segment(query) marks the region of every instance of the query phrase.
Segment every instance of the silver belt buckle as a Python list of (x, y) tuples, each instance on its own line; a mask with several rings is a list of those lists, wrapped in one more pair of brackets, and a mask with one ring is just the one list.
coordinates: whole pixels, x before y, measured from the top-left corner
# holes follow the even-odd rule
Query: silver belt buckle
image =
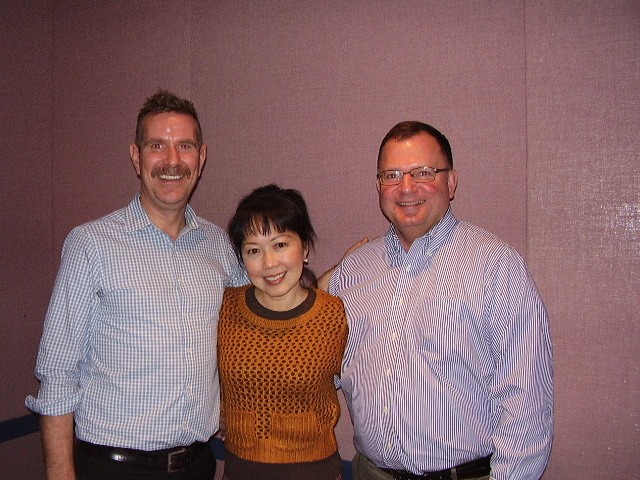
[(178, 471), (184, 469), (190, 465), (191, 455), (185, 455), (184, 458), (180, 458), (179, 456), (187, 453), (187, 448), (184, 447), (169, 454), (168, 457), (167, 472), (170, 473)]

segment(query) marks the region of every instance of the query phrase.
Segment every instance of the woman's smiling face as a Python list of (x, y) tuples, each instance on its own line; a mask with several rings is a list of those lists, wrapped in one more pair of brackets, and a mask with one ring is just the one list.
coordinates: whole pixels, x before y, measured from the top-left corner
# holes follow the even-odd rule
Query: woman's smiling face
[(265, 307), (275, 311), (284, 311), (292, 309), (301, 303), (307, 295), (306, 290), (301, 286), (300, 282), (308, 250), (304, 245), (297, 233), (290, 231), (281, 232), (271, 231), (266, 233), (247, 233), (242, 246), (242, 259), (251, 283), (256, 287), (256, 298)]

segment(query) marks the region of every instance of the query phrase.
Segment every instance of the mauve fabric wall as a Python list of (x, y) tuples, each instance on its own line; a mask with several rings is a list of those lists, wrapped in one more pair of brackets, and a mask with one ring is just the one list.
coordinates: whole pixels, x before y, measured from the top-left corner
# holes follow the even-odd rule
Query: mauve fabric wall
[(527, 41), (528, 259), (552, 316), (555, 357), (556, 438), (548, 478), (640, 478), (640, 372), (638, 358), (640, 343), (640, 141), (637, 128), (640, 117), (640, 2), (611, 1), (603, 2), (528, 2), (526, 20)]
[[(36, 387), (33, 371), (35, 357), (42, 328), (42, 319), (49, 297), (57, 261), (52, 234), (52, 85), (51, 80), (53, 56), (52, 44), (53, 32), (52, 15), (53, 7), (45, 2), (4, 2), (0, 3), (0, 166), (0, 238), (2, 265), (0, 269), (0, 422), (27, 415), (23, 397)], [(0, 444), (0, 477), (15, 479), (43, 478), (39, 439), (35, 434)]]
[[(450, 138), (460, 178), (455, 213), (498, 234), (525, 255), (550, 311), (555, 352), (556, 406), (556, 440), (545, 478), (637, 478), (640, 465), (639, 370), (638, 274), (640, 270), (640, 212), (637, 120), (640, 116), (639, 79), (640, 3), (636, 1), (581, 2), (577, 1), (353, 1), (349, 2), (123, 1), (93, 2), (52, 1), (29, 5), (13, 0), (0, 3), (1, 131), (3, 141), (2, 240), (5, 255), (0, 288), (2, 383), (0, 421), (25, 415), (24, 396), (38, 389), (31, 371), (63, 239), (72, 227), (126, 205), (139, 185), (128, 157), (137, 111), (145, 97), (161, 86), (192, 99), (198, 108), (210, 156), (193, 203), (199, 214), (225, 226), (239, 198), (256, 186), (271, 182), (300, 189), (308, 201), (319, 239), (312, 265), (319, 273), (338, 260), (345, 248), (360, 237), (382, 235), (388, 226), (379, 212), (374, 182), (376, 149), (387, 130), (398, 121), (415, 118), (434, 124)], [(38, 436), (33, 435), (0, 445), (0, 460), (10, 478), (39, 478)], [(342, 455), (348, 459), (353, 452), (347, 414), (338, 428)]]

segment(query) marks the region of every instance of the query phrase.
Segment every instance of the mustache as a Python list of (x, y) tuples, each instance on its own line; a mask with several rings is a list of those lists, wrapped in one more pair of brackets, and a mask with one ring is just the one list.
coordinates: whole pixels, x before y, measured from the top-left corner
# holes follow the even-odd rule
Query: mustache
[(177, 176), (181, 177), (185, 176), (188, 178), (190, 178), (192, 174), (191, 170), (185, 165), (181, 165), (177, 166), (162, 166), (154, 168), (151, 173), (151, 177), (170, 176)]

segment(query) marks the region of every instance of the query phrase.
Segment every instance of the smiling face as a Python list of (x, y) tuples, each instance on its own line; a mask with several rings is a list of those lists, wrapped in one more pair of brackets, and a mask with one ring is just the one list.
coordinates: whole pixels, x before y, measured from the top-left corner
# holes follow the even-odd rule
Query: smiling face
[[(454, 196), (457, 184), (457, 173), (453, 170), (436, 174), (435, 181), (424, 183), (416, 183), (410, 175), (404, 175), (400, 184), (387, 186), (377, 184), (380, 208), (385, 216), (394, 226), (404, 249), (408, 251), (414, 240), (430, 231), (445, 214)], [(418, 134), (403, 140), (389, 140), (382, 148), (378, 170), (399, 170), (406, 172), (417, 167), (426, 166), (438, 168), (447, 168), (448, 164), (436, 139), (425, 133)]]
[(141, 182), (141, 202), (150, 217), (170, 212), (183, 212), (196, 185), (206, 159), (206, 145), (199, 145), (197, 138), (197, 124), (192, 116), (180, 113), (168, 112), (152, 115), (146, 118), (143, 138), (140, 145), (132, 144), (130, 148), (130, 156)]
[(303, 244), (298, 234), (290, 231), (280, 232), (272, 231), (265, 233), (247, 233), (242, 246), (242, 259), (251, 283), (256, 287), (256, 299), (265, 307), (274, 311), (286, 311), (298, 306), (306, 297), (308, 292), (299, 284), (308, 250)]

